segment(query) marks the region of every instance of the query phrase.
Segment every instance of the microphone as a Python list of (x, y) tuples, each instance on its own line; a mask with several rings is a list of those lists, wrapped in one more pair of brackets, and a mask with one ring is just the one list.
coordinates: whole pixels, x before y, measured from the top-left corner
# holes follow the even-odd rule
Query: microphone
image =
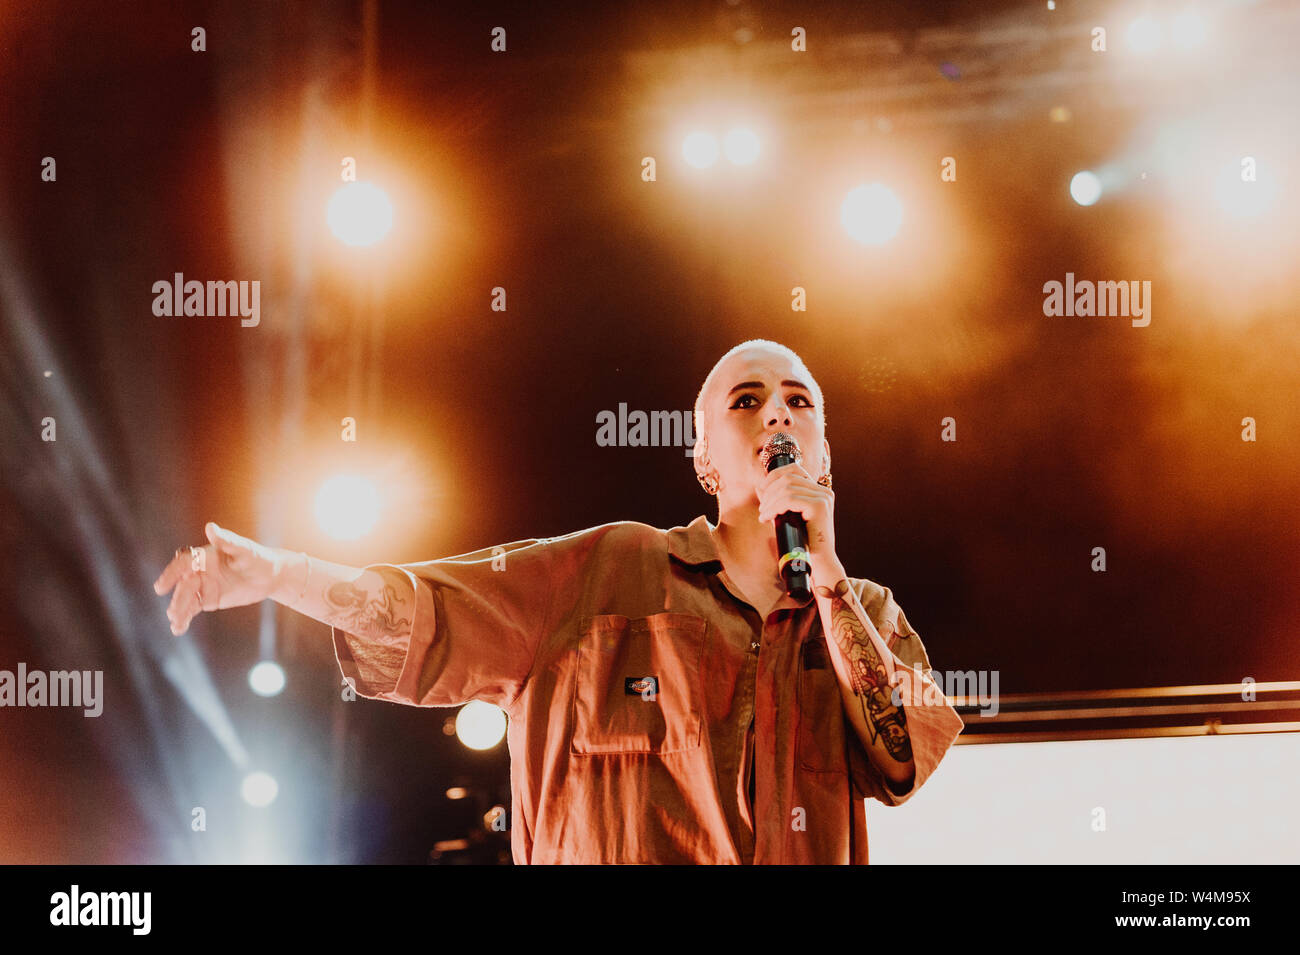
[[(806, 524), (801, 514), (789, 510), (775, 518), (775, 525), (779, 563), (779, 572), (785, 584), (787, 594), (798, 600), (807, 600), (811, 595), (811, 582)], [(769, 473), (778, 468), (802, 462), (802, 453), (793, 437), (783, 432), (777, 432), (771, 436), (760, 453), (760, 462)]]

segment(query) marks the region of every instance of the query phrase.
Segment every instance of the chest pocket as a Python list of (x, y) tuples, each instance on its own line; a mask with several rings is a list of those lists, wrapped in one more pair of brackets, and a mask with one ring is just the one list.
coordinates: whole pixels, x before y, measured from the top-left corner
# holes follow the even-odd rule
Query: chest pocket
[(663, 613), (641, 618), (605, 614), (582, 620), (572, 704), (573, 733), (571, 751), (577, 755), (628, 753), (664, 754), (695, 749), (701, 745), (703, 686), (702, 666), (706, 629), (706, 620), (682, 613)]
[(799, 720), (799, 734), (798, 745), (800, 762), (804, 770), (847, 773), (845, 733), (853, 730), (846, 723), (843, 710), (844, 705), (838, 680), (823, 635), (816, 633), (807, 639), (801, 647), (798, 690)]

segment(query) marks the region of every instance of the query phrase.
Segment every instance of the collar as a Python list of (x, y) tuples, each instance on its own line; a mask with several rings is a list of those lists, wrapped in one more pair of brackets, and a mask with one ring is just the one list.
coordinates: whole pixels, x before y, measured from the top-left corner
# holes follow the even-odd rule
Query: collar
[(667, 544), (669, 555), (688, 565), (698, 565), (712, 562), (721, 563), (712, 535), (712, 528), (704, 515), (700, 515), (684, 527), (675, 527), (667, 532)]
[[(716, 545), (712, 535), (714, 528), (704, 515), (700, 515), (684, 527), (678, 526), (667, 531), (667, 546), (670, 556), (689, 566), (717, 565), (707, 569), (721, 573), (724, 584), (728, 583)], [(794, 609), (815, 604), (815, 598), (810, 597), (803, 601), (798, 601), (785, 594), (773, 609)], [(727, 585), (742, 601), (732, 585)]]

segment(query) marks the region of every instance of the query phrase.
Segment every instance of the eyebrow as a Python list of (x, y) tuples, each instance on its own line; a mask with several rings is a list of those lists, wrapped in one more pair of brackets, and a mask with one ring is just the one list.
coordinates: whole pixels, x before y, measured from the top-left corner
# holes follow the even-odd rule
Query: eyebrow
[[(737, 391), (748, 389), (761, 389), (765, 387), (762, 382), (754, 381), (748, 381), (735, 385), (728, 393), (728, 398)], [(780, 383), (784, 386), (796, 387), (812, 393), (811, 388), (796, 380), (785, 380)]]

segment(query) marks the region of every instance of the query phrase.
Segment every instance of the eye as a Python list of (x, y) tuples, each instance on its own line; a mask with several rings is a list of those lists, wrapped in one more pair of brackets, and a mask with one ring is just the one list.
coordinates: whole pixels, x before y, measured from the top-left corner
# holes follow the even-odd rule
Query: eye
[[(801, 394), (795, 394), (790, 397), (789, 402), (793, 407), (805, 407), (809, 408), (813, 407), (811, 401), (805, 396)], [(795, 404), (796, 400), (800, 404)]]
[[(756, 396), (752, 394), (746, 393), (738, 397), (731, 407), (731, 409), (756, 407), (758, 402)], [(745, 402), (752, 402), (746, 405)]]

